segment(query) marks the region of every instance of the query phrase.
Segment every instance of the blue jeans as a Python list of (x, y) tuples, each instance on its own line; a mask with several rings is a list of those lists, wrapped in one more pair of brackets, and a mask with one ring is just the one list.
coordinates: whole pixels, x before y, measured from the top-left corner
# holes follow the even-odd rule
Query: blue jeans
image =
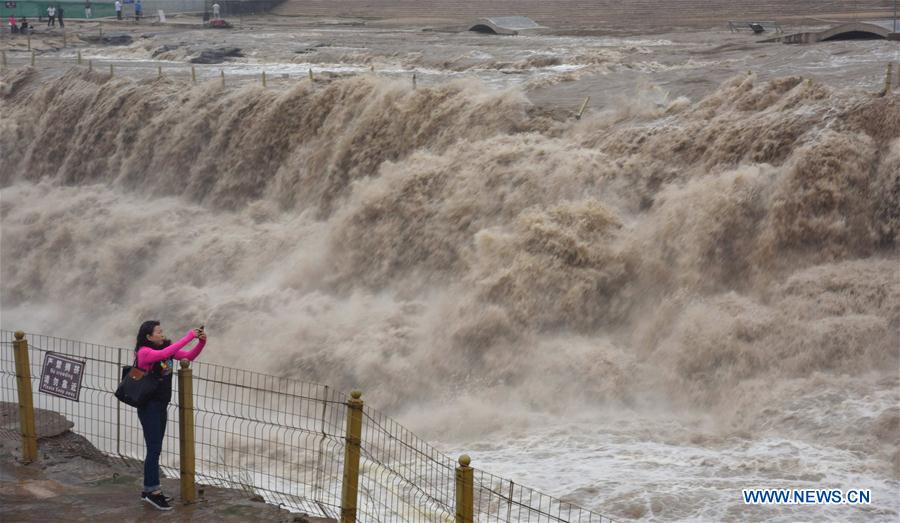
[(144, 466), (144, 485), (143, 490), (148, 493), (160, 489), (160, 475), (159, 462), (167, 420), (167, 403), (151, 399), (146, 405), (137, 409), (142, 428), (147, 450)]

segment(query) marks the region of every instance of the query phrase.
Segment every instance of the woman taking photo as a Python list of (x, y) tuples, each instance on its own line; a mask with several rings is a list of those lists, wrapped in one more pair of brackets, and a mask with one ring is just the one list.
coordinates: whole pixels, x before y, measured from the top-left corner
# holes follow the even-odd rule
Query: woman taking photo
[[(142, 428), (147, 450), (144, 466), (144, 485), (140, 498), (160, 510), (172, 510), (167, 497), (161, 492), (159, 462), (167, 419), (167, 407), (170, 401), (172, 392), (172, 372), (175, 360), (187, 359), (192, 361), (200, 354), (206, 342), (206, 335), (202, 328), (192, 330), (174, 344), (165, 338), (159, 321), (145, 321), (138, 331), (135, 348), (136, 366), (158, 381), (158, 386), (147, 403), (137, 409)], [(193, 349), (181, 350), (196, 337), (199, 341)]]

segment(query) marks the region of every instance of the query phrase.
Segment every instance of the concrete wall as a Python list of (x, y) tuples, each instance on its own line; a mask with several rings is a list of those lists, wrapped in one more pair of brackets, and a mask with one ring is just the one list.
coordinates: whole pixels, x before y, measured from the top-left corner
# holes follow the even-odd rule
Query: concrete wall
[(144, 15), (149, 17), (156, 16), (157, 10), (161, 9), (166, 13), (204, 12), (205, 0), (142, 0)]
[(201, 13), (207, 11), (211, 12), (213, 3), (219, 3), (221, 15), (225, 17), (243, 14), (265, 13), (280, 4), (284, 0), (142, 0), (145, 16), (156, 16), (157, 10), (161, 9), (166, 13)]

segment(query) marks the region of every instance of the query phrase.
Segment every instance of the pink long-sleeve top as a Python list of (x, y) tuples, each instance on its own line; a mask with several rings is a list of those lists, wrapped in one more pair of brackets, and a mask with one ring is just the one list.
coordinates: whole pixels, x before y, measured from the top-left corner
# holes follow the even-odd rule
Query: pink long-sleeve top
[(181, 339), (162, 349), (156, 349), (146, 346), (140, 348), (137, 352), (137, 367), (145, 371), (149, 371), (154, 363), (172, 358), (177, 360), (186, 359), (192, 361), (199, 356), (207, 340), (200, 339), (197, 345), (189, 350), (182, 350), (187, 344), (195, 338), (195, 332), (192, 330)]

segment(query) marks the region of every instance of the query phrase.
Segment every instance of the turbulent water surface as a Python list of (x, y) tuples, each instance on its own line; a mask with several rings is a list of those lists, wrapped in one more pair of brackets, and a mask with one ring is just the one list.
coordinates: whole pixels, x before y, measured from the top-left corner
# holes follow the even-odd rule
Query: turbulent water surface
[[(159, 318), (172, 334), (203, 322), (210, 333), (209, 360), (366, 391), (368, 402), (386, 409), (449, 452), (469, 452), (480, 467), (620, 519), (897, 521), (900, 483), (900, 107), (897, 96), (877, 97), (827, 66), (844, 53), (809, 47), (827, 80), (794, 75), (782, 50), (774, 67), (721, 75), (722, 57), (708, 70), (687, 52), (655, 68), (590, 69), (580, 88), (608, 100), (576, 122), (536, 105), (547, 87), (578, 81), (565, 66), (594, 65), (584, 52), (559, 51), (561, 59), (499, 66), (522, 71), (523, 81), (492, 86), (490, 73), (457, 78), (459, 70), (492, 71), (467, 47), (465, 62), (417, 57), (445, 79), (412, 90), (407, 80), (367, 74), (269, 88), (116, 77), (83, 70), (15, 68), (2, 75), (0, 138), (2, 326), (127, 346), (142, 319)], [(746, 507), (739, 496), (744, 487), (872, 488), (873, 504), (859, 507)], [(865, 41), (866, 48), (843, 65), (876, 78), (881, 66), (868, 68), (869, 51), (896, 52)], [(655, 53), (651, 43), (608, 45), (602, 60)], [(653, 82), (655, 70), (671, 72), (665, 91)], [(628, 85), (614, 97), (604, 89)]]

